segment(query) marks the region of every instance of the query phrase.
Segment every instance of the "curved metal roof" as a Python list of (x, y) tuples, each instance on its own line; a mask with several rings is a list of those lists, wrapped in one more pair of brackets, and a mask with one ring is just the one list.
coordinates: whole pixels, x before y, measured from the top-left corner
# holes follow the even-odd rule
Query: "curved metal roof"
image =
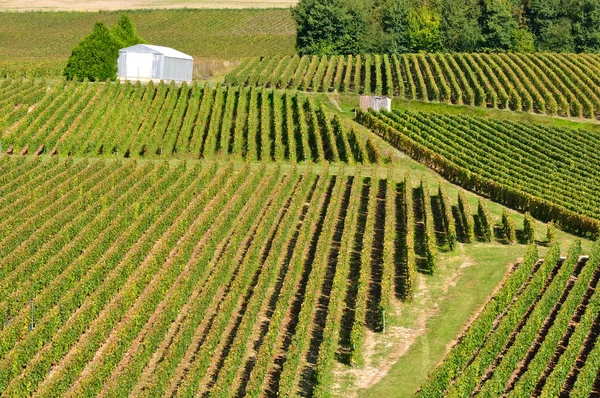
[(191, 56), (171, 48), (167, 47), (145, 44), (139, 44), (132, 46), (121, 49), (119, 52), (148, 53), (161, 54), (165, 56), (165, 57), (183, 59), (194, 60)]

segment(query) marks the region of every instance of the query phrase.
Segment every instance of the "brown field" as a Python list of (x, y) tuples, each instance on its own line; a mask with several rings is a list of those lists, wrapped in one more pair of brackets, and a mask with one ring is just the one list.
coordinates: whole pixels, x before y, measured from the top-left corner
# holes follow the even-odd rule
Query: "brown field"
[(67, 0), (0, 0), (0, 10), (5, 11), (30, 11), (34, 10), (51, 11), (87, 11), (110, 10), (139, 9), (200, 8), (206, 9), (211, 8), (215, 9), (228, 8), (283, 8), (292, 6), (296, 4), (297, 0), (127, 0), (86, 0), (74, 2)]

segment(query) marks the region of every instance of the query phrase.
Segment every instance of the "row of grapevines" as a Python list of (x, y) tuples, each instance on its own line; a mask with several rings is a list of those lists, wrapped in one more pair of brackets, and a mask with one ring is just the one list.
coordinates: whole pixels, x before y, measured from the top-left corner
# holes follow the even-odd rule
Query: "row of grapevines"
[(548, 282), (554, 274), (560, 255), (560, 249), (556, 243), (547, 254), (542, 264), (533, 276), (530, 282), (524, 289), (521, 295), (514, 301), (500, 321), (497, 327), (475, 354), (470, 362), (455, 379), (453, 384), (448, 389), (446, 394), (453, 397), (463, 396), (476, 388), (481, 378), (496, 359), (500, 353), (504, 351), (507, 342), (511, 343), (510, 337), (519, 332), (522, 322), (527, 320), (530, 309), (537, 305), (539, 301), (545, 298), (548, 290)]
[(445, 184), (439, 183), (438, 196), (442, 212), (444, 229), (446, 234), (446, 239), (449, 249), (453, 251), (456, 246), (457, 238), (456, 225), (452, 211), (452, 206), (449, 198), (447, 193)]
[[(518, 123), (489, 121), (483, 118), (443, 116), (433, 114), (393, 113), (373, 113), (359, 112), (358, 119), (387, 141), (416, 159), (430, 166), (452, 181), (518, 210), (529, 211), (536, 217), (545, 221), (554, 220), (565, 230), (582, 234), (597, 235), (600, 228), (597, 198), (598, 192), (594, 180), (598, 170), (581, 156), (581, 152), (567, 145), (553, 128), (529, 127)], [(600, 144), (600, 140), (594, 132), (561, 130), (560, 135), (565, 131), (572, 135), (579, 134), (592, 145), (586, 152)], [(506, 144), (515, 142), (515, 147)], [(539, 161), (548, 158), (547, 162)]]
[[(299, 161), (365, 163), (379, 161), (381, 156), (373, 143), (364, 144), (364, 139), (335, 118), (321, 105), (296, 93), (280, 93), (274, 90), (225, 87), (210, 88), (209, 86), (164, 84), (98, 83), (63, 83), (46, 88), (43, 84), (11, 80), (0, 94), (0, 111), (4, 102), (11, 108), (18, 108), (0, 122), (6, 121), (7, 127), (1, 135), (2, 145), (13, 152), (42, 153), (85, 156), (92, 155), (161, 158), (211, 158), (218, 155), (228, 155), (255, 160), (280, 161), (291, 160)], [(24, 95), (15, 97), (14, 90), (24, 89)], [(24, 108), (34, 103), (35, 107), (30, 111)]]
[(523, 260), (508, 277), (498, 292), (486, 305), (480, 314), (448, 354), (441, 365), (436, 368), (428, 377), (417, 394), (422, 397), (443, 396), (445, 392), (451, 385), (452, 381), (462, 373), (466, 367), (470, 365), (473, 354), (482, 347), (487, 337), (494, 329), (494, 324), (497, 318), (502, 315), (506, 309), (512, 302), (515, 296), (521, 297), (517, 294), (535, 268), (538, 260), (538, 253), (535, 246), (531, 246)]
[(287, 88), (326, 92), (337, 90), (369, 94), (396, 96), (403, 98), (454, 103), (496, 108), (503, 108), (556, 115), (594, 118), (600, 113), (600, 81), (597, 77), (600, 69), (596, 62), (584, 54), (516, 54), (398, 54), (321, 57), (312, 56), (296, 57), (271, 57), (249, 61), (242, 64), (227, 77), (226, 82), (237, 85)]
[(432, 274), (434, 273), (437, 267), (437, 249), (432, 206), (431, 201), (431, 197), (427, 183), (425, 179), (422, 179), (419, 190), (420, 195), (420, 199), (422, 202), (421, 207), (423, 210), (423, 219), (425, 230), (424, 238), (425, 258), (425, 272)]

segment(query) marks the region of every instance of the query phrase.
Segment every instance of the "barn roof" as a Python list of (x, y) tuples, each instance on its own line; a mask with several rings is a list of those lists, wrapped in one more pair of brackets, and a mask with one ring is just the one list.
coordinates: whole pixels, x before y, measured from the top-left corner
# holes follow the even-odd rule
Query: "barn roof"
[(192, 60), (193, 58), (191, 56), (176, 50), (172, 48), (154, 45), (146, 44), (138, 44), (136, 45), (121, 49), (119, 52), (147, 53), (161, 54), (166, 57)]

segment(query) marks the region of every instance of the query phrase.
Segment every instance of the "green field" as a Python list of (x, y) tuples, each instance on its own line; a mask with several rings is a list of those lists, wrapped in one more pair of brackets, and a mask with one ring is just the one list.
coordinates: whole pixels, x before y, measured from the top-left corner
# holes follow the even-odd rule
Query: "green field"
[[(288, 8), (289, 2), (232, 0), (215, 4), (215, 9), (170, 9), (178, 7), (213, 7), (213, 2), (180, 0), (88, 1), (72, 4), (59, 0), (0, 2), (0, 8), (37, 11), (0, 13), (0, 265), (0, 396), (252, 396), (374, 397), (507, 396), (594, 396), (600, 393), (599, 246), (592, 241), (600, 235), (600, 83), (596, 54), (371, 54), (347, 56), (297, 56), (295, 50), (296, 28)], [(114, 82), (66, 82), (60, 75), (72, 48), (101, 20), (112, 26), (123, 12), (131, 17), (139, 35), (152, 44), (174, 47), (195, 57), (193, 84)], [(361, 93), (393, 96), (392, 112), (357, 111)]]
[(338, 116), (334, 117), (323, 106), (299, 93), (288, 92), (282, 93), (267, 89), (251, 89), (231, 87), (212, 89), (208, 85), (142, 84), (79, 83), (73, 82), (50, 85), (21, 79), (7, 79), (0, 83), (0, 139), (9, 153), (50, 154), (69, 156), (87, 156), (171, 158), (189, 159), (208, 158), (221, 155), (241, 159), (271, 161), (298, 161), (362, 163), (378, 162), (380, 156), (372, 140), (367, 140), (355, 131), (356, 123), (349, 130)]
[(205, 68), (223, 69), (223, 62), (214, 64), (214, 60), (236, 61), (244, 57), (295, 53), (295, 27), (289, 11), (285, 9), (246, 10), (151, 10), (112, 12), (48, 12), (0, 13), (0, 76), (34, 75), (39, 76), (60, 76), (73, 47), (84, 37), (90, 33), (95, 23), (102, 21), (112, 26), (123, 12), (127, 14), (136, 26), (138, 34), (151, 44), (174, 47), (195, 57), (198, 76), (202, 76)]
[[(365, 94), (385, 95), (405, 99), (531, 112), (566, 117), (583, 117), (592, 119), (600, 114), (600, 82), (597, 56), (592, 54), (553, 54), (549, 53), (529, 54), (460, 54), (371, 54), (352, 56), (300, 56), (288, 57), (276, 56), (253, 60), (238, 67), (226, 77), (226, 81), (233, 84), (309, 90), (317, 92), (351, 92)], [(279, 73), (270, 74), (271, 70)]]

